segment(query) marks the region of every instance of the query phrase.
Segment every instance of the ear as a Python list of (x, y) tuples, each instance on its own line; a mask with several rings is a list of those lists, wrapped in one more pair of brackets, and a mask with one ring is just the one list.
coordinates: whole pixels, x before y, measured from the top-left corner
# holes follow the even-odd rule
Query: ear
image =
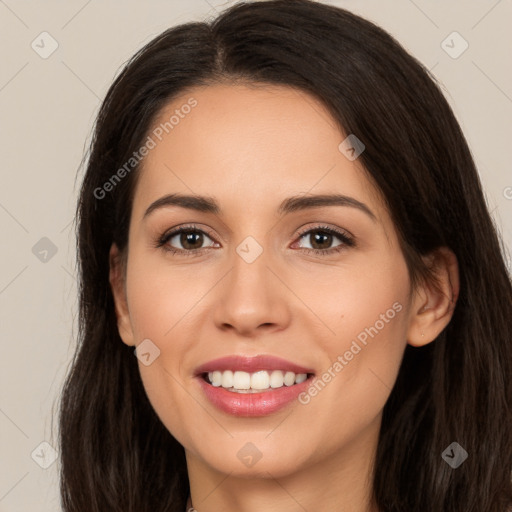
[(417, 347), (425, 345), (436, 339), (452, 318), (460, 288), (458, 264), (455, 254), (449, 248), (443, 247), (434, 251), (426, 257), (427, 263), (432, 269), (434, 274), (437, 278), (437, 286), (430, 282), (418, 285), (412, 304), (410, 323), (407, 334), (408, 344)]
[(109, 257), (110, 270), (109, 275), (109, 280), (114, 300), (118, 328), (120, 336), (123, 342), (130, 346), (135, 346), (133, 330), (131, 324), (127, 302), (125, 282), (125, 263), (116, 245), (113, 243), (110, 250)]

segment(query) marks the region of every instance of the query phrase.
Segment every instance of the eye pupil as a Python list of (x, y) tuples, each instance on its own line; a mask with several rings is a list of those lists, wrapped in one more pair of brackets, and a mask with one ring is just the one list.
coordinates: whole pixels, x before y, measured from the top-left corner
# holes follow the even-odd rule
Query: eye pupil
[[(192, 250), (201, 247), (203, 242), (203, 235), (196, 231), (190, 231), (188, 232), (183, 232), (180, 238), (180, 242), (185, 249), (190, 249)], [(194, 247), (194, 237), (199, 237), (199, 247)], [(197, 243), (197, 239), (195, 242)]]
[(318, 247), (314, 246), (317, 245), (318, 239), (324, 239), (323, 241), (325, 242), (326, 238), (329, 243), (328, 244), (332, 243), (332, 235), (328, 233), (321, 231), (316, 231), (317, 234), (313, 236), (314, 241), (312, 244), (313, 247), (323, 249), (321, 248), (326, 248), (320, 244), (322, 246)]

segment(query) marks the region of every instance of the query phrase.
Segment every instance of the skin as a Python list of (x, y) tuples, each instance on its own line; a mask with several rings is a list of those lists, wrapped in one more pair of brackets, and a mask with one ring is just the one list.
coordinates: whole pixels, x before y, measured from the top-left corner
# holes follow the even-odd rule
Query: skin
[[(371, 476), (383, 408), (395, 381), (406, 344), (419, 346), (433, 341), (451, 319), (459, 287), (457, 261), (451, 252), (442, 248), (427, 259), (439, 275), (440, 289), (424, 284), (413, 290), (394, 225), (379, 194), (366, 177), (358, 160), (350, 161), (337, 147), (346, 136), (318, 99), (285, 86), (220, 84), (191, 89), (167, 105), (155, 122), (156, 127), (192, 96), (199, 103), (146, 156), (134, 197), (126, 265), (112, 244), (110, 281), (115, 301), (121, 341), (133, 347), (148, 338), (160, 349), (160, 356), (147, 366), (139, 362), (140, 373), (150, 401), (166, 428), (185, 447), (193, 505), (199, 512), (228, 511), (243, 512), (317, 510), (377, 511), (371, 500)], [(219, 411), (207, 400), (193, 376), (196, 366), (221, 356), (271, 354), (313, 369), (318, 377), (349, 349), (353, 340), (397, 302), (403, 307), (307, 405), (295, 401), (282, 410), (264, 417), (240, 418)], [(321, 194), (335, 191), (356, 199), (373, 211), (376, 221), (354, 206), (325, 206), (279, 215), (276, 208), (287, 196)], [(167, 230), (194, 222), (206, 235), (191, 247), (206, 248), (197, 256), (173, 255), (152, 243)], [(213, 196), (222, 208), (219, 215), (170, 206), (156, 210), (143, 220), (144, 212), (153, 201), (171, 192)], [(299, 237), (299, 229), (313, 229), (322, 224), (352, 234), (357, 245), (326, 255), (307, 254), (307, 247), (326, 251), (342, 243), (336, 236), (315, 246), (315, 231)], [(250, 235), (264, 250), (250, 265), (235, 250)], [(236, 453), (249, 441), (263, 454), (252, 468), (242, 464)], [(185, 251), (178, 235), (166, 244)]]

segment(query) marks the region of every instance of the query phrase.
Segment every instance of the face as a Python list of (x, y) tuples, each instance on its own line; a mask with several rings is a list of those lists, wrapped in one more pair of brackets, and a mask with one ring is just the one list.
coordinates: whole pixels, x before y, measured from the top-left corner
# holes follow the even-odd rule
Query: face
[[(374, 451), (383, 408), (393, 386), (406, 344), (411, 314), (411, 283), (393, 222), (380, 197), (363, 172), (359, 159), (338, 148), (345, 137), (325, 108), (313, 97), (288, 87), (217, 85), (189, 90), (166, 107), (155, 122), (152, 139), (135, 192), (130, 225), (125, 287), (116, 297), (119, 331), (125, 344), (137, 346), (146, 340), (138, 365), (148, 397), (164, 425), (185, 448), (189, 464), (219, 472), (243, 475), (270, 473), (277, 478), (320, 464), (327, 468), (330, 462)], [(196, 373), (201, 365), (225, 356), (263, 356), (281, 358), (284, 362), (263, 360), (258, 368), (267, 366), (269, 378), (278, 379), (280, 365), (286, 374), (295, 364), (308, 374), (304, 382), (261, 393), (235, 393), (207, 383)], [(154, 202), (172, 194), (203, 196), (217, 205), (202, 209), (195, 203)], [(236, 384), (244, 388), (245, 373), (256, 374), (257, 367), (246, 367), (253, 370), (239, 375)], [(233, 371), (245, 369), (240, 361), (228, 363)], [(313, 197), (335, 195), (339, 198), (312, 202)], [(229, 377), (223, 373), (211, 376), (229, 383)], [(171, 127), (160, 128), (175, 114)], [(259, 458), (255, 464), (248, 463), (247, 455)]]

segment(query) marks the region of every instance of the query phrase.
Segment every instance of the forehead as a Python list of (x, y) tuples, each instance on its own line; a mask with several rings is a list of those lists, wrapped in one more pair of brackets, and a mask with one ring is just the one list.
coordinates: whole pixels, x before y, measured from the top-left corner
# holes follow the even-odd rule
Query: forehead
[(340, 143), (347, 137), (322, 103), (310, 94), (290, 87), (262, 84), (233, 85), (220, 84), (191, 88), (167, 104), (158, 114), (149, 133), (154, 145), (143, 160), (133, 206), (140, 218), (142, 208), (164, 194), (174, 192), (205, 194), (219, 198), (219, 202), (234, 205), (237, 200), (246, 208), (277, 204), (284, 197), (298, 194), (343, 193), (374, 204), (374, 210), (383, 208), (382, 201), (357, 160), (351, 161), (339, 148)]

